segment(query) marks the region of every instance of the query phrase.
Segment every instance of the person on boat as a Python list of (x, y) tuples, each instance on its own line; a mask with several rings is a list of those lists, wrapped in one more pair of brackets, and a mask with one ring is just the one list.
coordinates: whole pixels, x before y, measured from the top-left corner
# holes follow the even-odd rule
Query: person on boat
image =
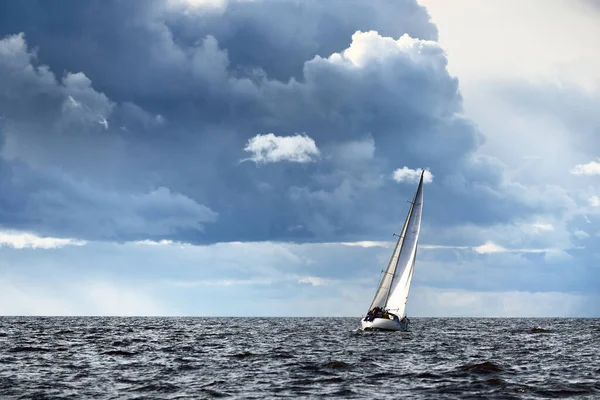
[(374, 317), (374, 309), (370, 309), (372, 310), (369, 310), (365, 318), (365, 321), (369, 321), (367, 322), (373, 321)]
[(372, 321), (376, 318), (381, 318), (382, 313), (383, 315), (383, 310), (379, 307), (377, 306), (375, 307), (367, 313), (367, 316), (365, 317), (365, 321)]

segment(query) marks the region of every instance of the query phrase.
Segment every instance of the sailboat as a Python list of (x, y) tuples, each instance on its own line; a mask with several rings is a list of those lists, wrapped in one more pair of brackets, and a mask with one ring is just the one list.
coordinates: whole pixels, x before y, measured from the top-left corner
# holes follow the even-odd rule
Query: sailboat
[(423, 201), (423, 182), (425, 170), (423, 169), (401, 233), (398, 237), (394, 250), (366, 316), (361, 321), (362, 330), (373, 330), (404, 331), (408, 330), (409, 321), (405, 313), (406, 304), (408, 297), (415, 264), (420, 227)]

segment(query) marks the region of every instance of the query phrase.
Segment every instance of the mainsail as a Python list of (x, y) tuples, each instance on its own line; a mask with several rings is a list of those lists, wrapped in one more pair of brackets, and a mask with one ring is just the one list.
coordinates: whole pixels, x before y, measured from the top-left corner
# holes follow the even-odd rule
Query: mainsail
[(423, 193), (422, 189), (423, 183), (424, 169), (417, 188), (401, 233), (398, 238), (394, 251), (382, 278), (377, 291), (369, 309), (376, 307), (381, 307), (397, 315), (404, 315), (405, 308), (410, 288), (416, 255), (421, 218), (423, 198)]

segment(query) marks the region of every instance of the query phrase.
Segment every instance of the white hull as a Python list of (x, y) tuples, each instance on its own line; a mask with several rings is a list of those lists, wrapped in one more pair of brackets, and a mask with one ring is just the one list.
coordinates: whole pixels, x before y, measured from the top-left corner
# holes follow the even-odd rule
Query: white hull
[(372, 321), (365, 321), (363, 318), (361, 321), (361, 326), (362, 330), (375, 330), (398, 331), (408, 331), (408, 323), (403, 323), (399, 321), (388, 319), (380, 318), (376, 318)]

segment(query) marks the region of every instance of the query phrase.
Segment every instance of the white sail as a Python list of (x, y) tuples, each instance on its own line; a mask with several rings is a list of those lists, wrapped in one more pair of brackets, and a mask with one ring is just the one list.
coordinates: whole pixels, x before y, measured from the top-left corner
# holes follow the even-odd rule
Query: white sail
[(384, 308), (397, 315), (404, 316), (406, 303), (408, 298), (414, 267), (416, 256), (418, 240), (420, 229), (423, 200), (423, 172), (419, 183), (407, 221), (401, 247), (395, 272), (391, 285), (391, 291)]
[(383, 275), (377, 291), (369, 308), (369, 311), (375, 307), (384, 308), (389, 297), (397, 267), (399, 258), (403, 243), (403, 241), (407, 229), (411, 210), (408, 215), (400, 235), (399, 236), (390, 260), (386, 269)]

